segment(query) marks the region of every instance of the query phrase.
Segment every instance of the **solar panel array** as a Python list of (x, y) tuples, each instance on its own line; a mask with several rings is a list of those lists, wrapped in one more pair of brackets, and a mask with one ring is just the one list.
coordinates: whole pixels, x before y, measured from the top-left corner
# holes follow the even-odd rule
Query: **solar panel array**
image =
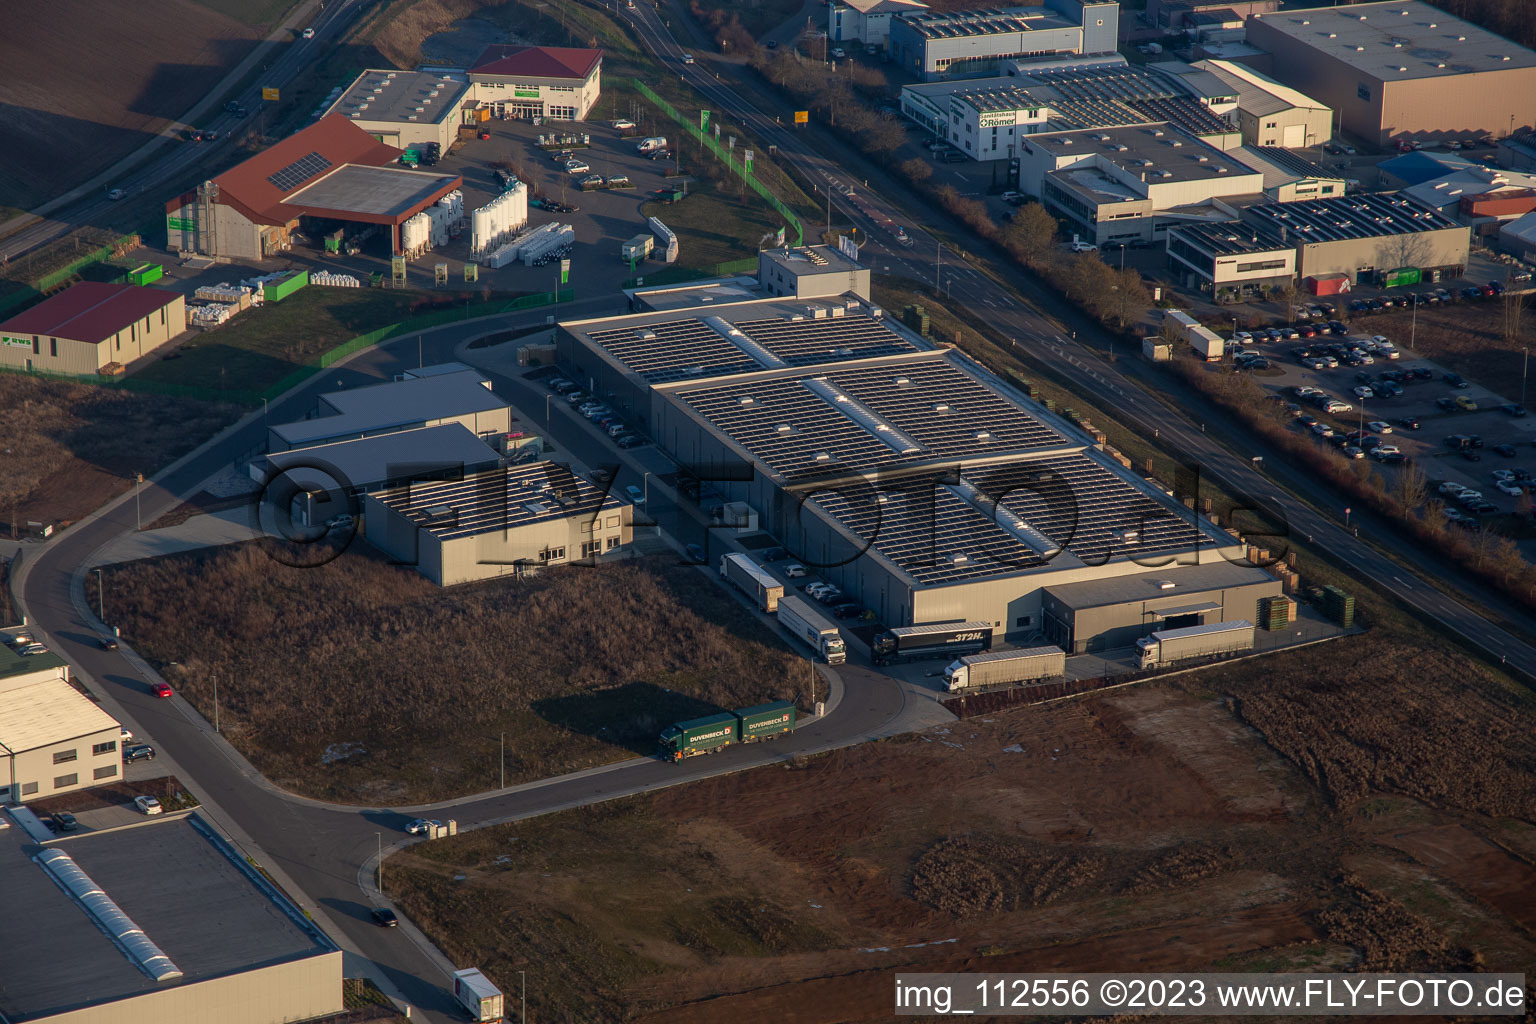
[(851, 314), (835, 318), (795, 321), (779, 318), (738, 322), (736, 326), (787, 364), (794, 366), (812, 365), (852, 358), (866, 358), (918, 351), (915, 346), (872, 317)]
[(877, 485), (860, 482), (815, 494), (811, 500), (859, 538), (858, 547), (876, 550), (921, 584), (945, 584), (1044, 567), (1064, 550), (1091, 565), (1126, 555), (1150, 557), (1190, 550), (1206, 540), (1194, 522), (1140, 491), (1085, 455), (1069, 454), (963, 469), (959, 478), (919, 473)]
[(1353, 240), (1392, 235), (1418, 233), (1455, 227), (1454, 222), (1396, 193), (1361, 193), (1356, 195), (1277, 205), (1259, 204), (1244, 211), (1244, 219), (1251, 225), (1259, 225), (1261, 234), (1278, 239), (1281, 228), (1286, 228), (1290, 243)]
[(602, 347), (649, 384), (655, 385), (708, 376), (721, 376), (763, 369), (761, 365), (700, 320), (690, 316), (680, 320), (589, 332), (588, 339)]
[(572, 517), (591, 518), (609, 503), (617, 508), (619, 502), (561, 465), (543, 462), (479, 474), (456, 481), (418, 482), (377, 492), (375, 498), (443, 541), (528, 525), (541, 520)]
[(1199, 136), (1227, 134), (1234, 134), (1239, 130), (1229, 122), (1214, 113), (1207, 107), (1191, 98), (1185, 97), (1155, 97), (1146, 99), (1128, 101), (1127, 105), (1150, 121), (1170, 123), (1192, 135)]
[(268, 181), (282, 192), (286, 193), (303, 184), (318, 174), (333, 166), (329, 159), (317, 152), (313, 152), (296, 160), (268, 177)]
[(1167, 502), (1159, 502), (1084, 454), (1072, 454), (986, 467), (967, 472), (966, 478), (987, 495), (991, 502), (1013, 514), (1090, 564), (1123, 554), (1153, 555), (1191, 549), (1204, 539), (1191, 514), (1182, 517)]
[[(762, 362), (693, 315), (685, 319), (590, 332), (587, 336), (651, 385), (748, 372), (766, 368)], [(774, 356), (791, 366), (804, 366), (917, 351), (917, 347), (879, 321), (863, 313), (834, 316), (826, 306), (804, 306), (827, 312), (819, 318), (802, 312), (786, 315), (739, 322), (733, 326)]]
[(1042, 27), (1055, 27), (1065, 23), (1062, 19), (1025, 18), (1020, 16), (1017, 10), (1002, 8), (954, 12), (926, 12), (902, 15), (903, 20), (909, 23), (915, 31), (927, 38), (954, 38), (967, 36), (1032, 31)]
[[(876, 434), (853, 407), (843, 410), (795, 376), (707, 387), (681, 392), (678, 397), (776, 473), (791, 479), (828, 475), (840, 470), (864, 471), (922, 461), (991, 456), (1018, 451), (1043, 450), (1068, 444), (1059, 434), (975, 378), (957, 369), (947, 359), (937, 358), (900, 364), (846, 369), (823, 375), (825, 379), (888, 427), (888, 433)], [(906, 437), (918, 445), (917, 451), (899, 452), (888, 437)]]

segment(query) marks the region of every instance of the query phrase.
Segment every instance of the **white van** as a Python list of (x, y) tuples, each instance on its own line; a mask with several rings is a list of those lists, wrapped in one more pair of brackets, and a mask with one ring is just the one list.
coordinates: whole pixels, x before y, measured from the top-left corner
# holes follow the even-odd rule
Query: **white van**
[(668, 140), (664, 137), (647, 137), (639, 142), (636, 147), (638, 152), (643, 153), (647, 153), (666, 148)]

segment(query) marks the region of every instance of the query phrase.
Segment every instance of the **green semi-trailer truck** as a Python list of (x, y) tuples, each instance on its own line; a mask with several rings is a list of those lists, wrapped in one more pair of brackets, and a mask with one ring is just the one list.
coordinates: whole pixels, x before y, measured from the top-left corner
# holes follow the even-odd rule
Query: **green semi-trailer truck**
[(796, 716), (795, 705), (789, 701), (776, 701), (728, 712), (676, 723), (662, 731), (659, 740), (660, 752), (664, 758), (675, 761), (695, 755), (715, 752), (731, 744), (774, 738), (793, 729)]

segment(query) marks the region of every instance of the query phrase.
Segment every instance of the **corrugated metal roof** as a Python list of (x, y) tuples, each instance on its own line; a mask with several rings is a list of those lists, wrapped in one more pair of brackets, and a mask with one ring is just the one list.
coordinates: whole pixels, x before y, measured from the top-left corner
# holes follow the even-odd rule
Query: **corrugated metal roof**
[(99, 282), (81, 282), (0, 324), (0, 333), (19, 335), (49, 335), (97, 345), (177, 299), (180, 293), (166, 289)]

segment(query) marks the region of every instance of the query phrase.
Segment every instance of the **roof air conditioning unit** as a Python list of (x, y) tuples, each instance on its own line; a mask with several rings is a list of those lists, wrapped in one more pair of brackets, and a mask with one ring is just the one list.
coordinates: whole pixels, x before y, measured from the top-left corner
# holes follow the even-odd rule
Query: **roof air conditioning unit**
[(788, 423), (781, 423), (776, 425), (775, 432), (780, 435), (785, 435), (793, 432), (793, 428)]
[(748, 406), (754, 404), (754, 398), (751, 396), (741, 396), (738, 400), (738, 404), (742, 406)]
[(896, 378), (895, 378), (893, 382), (896, 387), (909, 387), (912, 383), (909, 377), (901, 376)]
[(991, 439), (992, 435), (989, 431), (984, 430), (980, 430), (974, 433), (975, 440), (983, 441)]
[(830, 455), (826, 452), (816, 452), (812, 459), (817, 462), (826, 462), (830, 461)]
[(935, 413), (946, 413), (951, 411), (951, 407), (945, 403), (935, 403), (932, 408)]
[(955, 552), (948, 556), (947, 561), (952, 565), (961, 565), (968, 562), (968, 555), (963, 552)]
[(1176, 588), (1176, 584), (1174, 581), (1166, 580), (1160, 580), (1157, 585), (1159, 590), (1171, 590)]

